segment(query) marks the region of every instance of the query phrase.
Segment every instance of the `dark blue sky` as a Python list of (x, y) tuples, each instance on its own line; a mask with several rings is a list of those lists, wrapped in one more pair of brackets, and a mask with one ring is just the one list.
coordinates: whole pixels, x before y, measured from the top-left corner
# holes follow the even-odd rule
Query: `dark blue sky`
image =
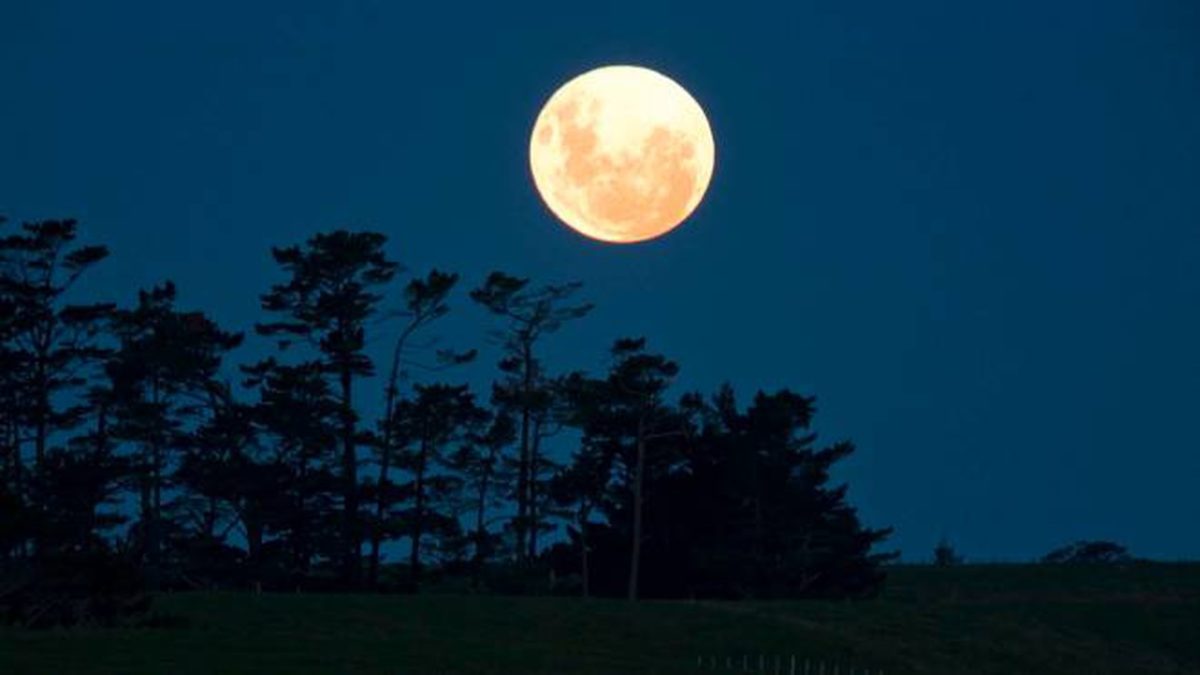
[[(0, 211), (17, 220), (72, 215), (115, 252), (86, 291), (128, 302), (138, 287), (173, 277), (187, 307), (205, 308), (231, 327), (248, 329), (257, 318), (257, 295), (278, 279), (267, 248), (339, 226), (375, 228), (391, 236), (392, 254), (419, 272), (433, 265), (461, 271), (472, 285), (496, 267), (545, 281), (582, 280), (598, 308), (592, 317), (555, 337), (554, 364), (599, 369), (611, 338), (638, 333), (681, 362), (685, 386), (710, 389), (726, 378), (748, 395), (756, 387), (793, 387), (819, 396), (818, 429), (826, 440), (851, 436), (861, 449), (840, 471), (868, 524), (896, 526), (895, 544), (910, 558), (925, 558), (940, 534), (949, 535), (970, 559), (1029, 558), (1076, 537), (1114, 537), (1144, 556), (1200, 557), (1200, 429), (1200, 6), (1192, 0), (973, 3), (956, 1), (478, 3), (316, 2), (106, 3), (9, 0), (0, 5)], [(535, 112), (557, 85), (589, 67), (630, 62), (659, 69), (686, 86), (708, 111), (717, 143), (717, 169), (704, 204), (680, 230), (649, 244), (618, 248), (587, 240), (556, 224), (534, 194), (525, 160)], [(446, 338), (461, 344), (482, 342), (481, 315), (461, 296)], [(263, 349), (254, 339), (239, 355), (247, 360)], [(491, 357), (468, 375), (482, 383)]]

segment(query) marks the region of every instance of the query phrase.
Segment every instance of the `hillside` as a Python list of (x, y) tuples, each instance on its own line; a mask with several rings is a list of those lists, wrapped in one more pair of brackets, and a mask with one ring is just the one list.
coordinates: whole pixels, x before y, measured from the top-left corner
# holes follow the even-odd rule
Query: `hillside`
[(601, 673), (612, 674), (705, 672), (714, 659), (720, 673), (728, 662), (741, 672), (743, 660), (755, 671), (761, 654), (766, 672), (775, 672), (775, 655), (781, 655), (780, 672), (789, 673), (790, 655), (796, 654), (800, 673), (807, 658), (813, 675), (824, 660), (827, 673), (840, 672), (932, 673), (950, 675), (1200, 673), (1200, 565), (1152, 564), (1126, 568), (1057, 568), (1037, 566), (969, 566), (945, 569), (902, 567), (893, 570), (884, 597), (862, 602), (764, 602), (750, 603), (581, 601), (568, 598), (512, 598), (429, 595), (401, 596), (186, 594), (163, 596), (157, 610), (186, 619), (186, 628), (0, 632), (0, 673), (47, 675), (220, 673), (224, 674), (407, 673)]

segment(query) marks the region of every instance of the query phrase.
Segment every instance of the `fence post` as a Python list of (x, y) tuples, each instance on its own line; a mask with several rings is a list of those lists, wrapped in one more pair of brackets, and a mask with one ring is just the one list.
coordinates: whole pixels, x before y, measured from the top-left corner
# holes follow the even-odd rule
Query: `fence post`
[(775, 667), (774, 671), (775, 675), (781, 675), (781, 660), (782, 660), (780, 655), (776, 655), (775, 660)]
[(758, 672), (763, 672), (764, 670), (764, 655), (760, 652), (759, 659)]

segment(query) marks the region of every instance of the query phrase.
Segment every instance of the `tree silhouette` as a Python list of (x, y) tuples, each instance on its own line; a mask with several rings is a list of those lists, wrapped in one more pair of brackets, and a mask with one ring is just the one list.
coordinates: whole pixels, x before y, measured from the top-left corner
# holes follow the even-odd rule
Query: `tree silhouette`
[(591, 594), (591, 573), (589, 563), (589, 530), (591, 526), (591, 516), (602, 504), (609, 488), (617, 449), (612, 435), (606, 428), (602, 407), (605, 403), (606, 382), (575, 373), (571, 376), (564, 387), (568, 408), (571, 412), (567, 422), (583, 431), (579, 447), (573, 455), (569, 464), (558, 471), (551, 481), (550, 492), (556, 504), (563, 509), (574, 530), (567, 533), (576, 541), (580, 557), (579, 569), (582, 595), (587, 599)]
[(164, 539), (169, 522), (163, 522), (164, 492), (168, 487), (173, 458), (190, 443), (188, 423), (202, 416), (205, 403), (218, 385), (216, 378), (226, 353), (241, 344), (242, 335), (224, 331), (200, 312), (180, 312), (175, 308), (176, 288), (170, 281), (147, 291), (140, 291), (135, 308), (118, 312), (114, 322), (119, 349), (107, 365), (118, 419), (117, 435), (123, 440), (136, 444), (140, 449), (135, 468), (140, 488), (140, 511), (139, 530), (151, 588), (158, 588), (163, 570)]
[(944, 567), (958, 565), (963, 562), (963, 558), (955, 550), (951, 543), (944, 537), (943, 537), (934, 548), (934, 553), (933, 562), (935, 566)]
[[(413, 361), (409, 353), (413, 349), (412, 341), (419, 333), (449, 312), (448, 297), (458, 281), (458, 275), (433, 270), (426, 277), (411, 280), (405, 287), (402, 309), (396, 314), (405, 322), (394, 344), (389, 373), (385, 389), (384, 417), (380, 425), (379, 454), (379, 474), (375, 489), (375, 510), (372, 529), (368, 574), (368, 584), (373, 587), (377, 584), (380, 561), (380, 548), (384, 537), (398, 533), (386, 515), (399, 496), (390, 478), (397, 436), (397, 407), (401, 397), (400, 384), (409, 366), (425, 364)], [(442, 350), (437, 352), (437, 360), (443, 364), (458, 364), (474, 359), (475, 351), (459, 353)]]
[[(683, 434), (679, 415), (665, 403), (664, 394), (679, 370), (677, 365), (661, 355), (646, 352), (644, 338), (616, 340), (610, 351), (613, 361), (605, 380), (587, 386), (588, 392), (574, 401), (581, 406), (573, 417), (583, 430), (585, 451), (577, 460), (593, 461), (596, 452), (607, 452), (615, 461), (623, 477), (611, 488), (617, 495), (609, 508), (610, 522), (628, 523), (629, 548), (627, 596), (631, 601), (638, 598), (641, 558), (648, 443)], [(595, 475), (593, 470), (580, 466), (576, 479)], [(589, 448), (593, 443), (602, 446), (604, 450)]]
[(461, 445), (448, 459), (447, 465), (462, 478), (464, 490), (468, 492), (469, 510), (474, 517), (472, 532), (473, 551), (471, 569), (473, 587), (480, 588), (483, 567), (493, 548), (493, 541), (487, 529), (487, 511), (500, 505), (494, 494), (496, 489), (508, 483), (508, 477), (503, 470), (503, 452), (515, 439), (515, 424), (510, 416), (502, 413), (494, 416), (484, 432), (471, 431), (466, 434)]
[[(181, 574), (193, 584), (211, 587), (226, 579), (242, 577), (237, 570), (242, 565), (256, 584), (263, 582), (264, 537), (271, 511), (283, 499), (282, 480), (274, 463), (261, 461), (256, 457), (257, 437), (253, 407), (235, 400), (228, 387), (214, 383), (204, 404), (204, 420), (188, 437), (182, 459), (172, 479), (183, 493), (175, 501), (174, 517), (178, 520)], [(246, 552), (229, 544), (228, 535), (240, 525)]]
[(380, 233), (337, 231), (327, 234), (316, 234), (304, 245), (272, 249), (273, 258), (290, 276), (287, 282), (275, 285), (262, 299), (263, 309), (281, 316), (281, 320), (255, 326), (259, 335), (280, 337), (281, 348), (286, 348), (294, 338), (304, 338), (321, 353), (324, 370), (335, 378), (340, 395), (342, 456), (341, 460), (343, 536), (342, 576), (347, 585), (357, 586), (360, 578), (362, 529), (360, 523), (357, 443), (359, 439), (353, 393), (355, 379), (373, 374), (373, 363), (364, 351), (367, 319), (375, 313), (381, 297), (372, 290), (388, 283), (396, 274), (398, 265), (387, 258), (382, 250), (387, 238)]
[[(809, 430), (815, 410), (814, 399), (783, 390), (770, 394), (759, 392), (745, 412), (739, 410), (731, 389), (725, 387), (702, 410), (702, 430), (688, 443), (687, 481), (699, 508), (693, 517), (717, 519), (721, 524), (711, 529), (715, 537), (697, 529), (698, 586), (711, 588), (725, 586), (722, 592), (767, 596), (864, 594), (875, 591), (883, 579), (878, 564), (895, 556), (870, 552), (890, 531), (861, 528), (853, 509), (845, 504), (846, 485), (828, 487), (831, 465), (853, 453), (853, 445), (844, 441), (819, 449), (814, 447), (815, 435)], [(671, 480), (681, 481), (678, 473)]]
[(519, 443), (516, 492), (517, 512), (513, 524), (516, 535), (516, 555), (519, 563), (536, 555), (536, 538), (526, 536), (537, 527), (531, 516), (533, 502), (531, 472), (538, 463), (537, 444), (553, 400), (536, 350), (541, 338), (560, 329), (566, 322), (586, 316), (593, 308), (590, 303), (569, 304), (572, 297), (581, 287), (579, 282), (530, 288), (528, 279), (515, 277), (497, 271), (490, 274), (483, 285), (471, 292), (471, 298), (507, 323), (498, 335), (505, 352), (498, 366), (505, 377), (494, 385), (493, 399), (496, 404), (513, 411), (519, 420)]
[(70, 304), (66, 299), (82, 276), (109, 255), (105, 246), (76, 246), (77, 225), (75, 220), (48, 220), (23, 224), (20, 232), (0, 238), (0, 293), (7, 318), (2, 329), (6, 345), (0, 357), (5, 365), (8, 462), (15, 488), (9, 499), (19, 503), (28, 497), (34, 521), (39, 520), (43, 501), (50, 496), (29, 491), (20, 451), (30, 431), (34, 449), (33, 486), (48, 485), (50, 478), (41, 475), (52, 435), (72, 429), (82, 422), (90, 409), (81, 393), (107, 352), (99, 343), (99, 336), (114, 307), (111, 303)]
[(1042, 562), (1050, 564), (1108, 564), (1127, 563), (1133, 560), (1125, 546), (1109, 541), (1092, 541), (1082, 540), (1063, 546), (1052, 551), (1042, 558)]
[(410, 571), (412, 584), (420, 585), (422, 571), (421, 546), (423, 537), (431, 533), (443, 537), (457, 526), (457, 520), (437, 508), (458, 487), (454, 477), (438, 470), (446, 465), (446, 448), (469, 438), (487, 421), (487, 413), (476, 405), (473, 395), (466, 386), (433, 385), (416, 385), (414, 399), (400, 403), (398, 414), (401, 438), (406, 449), (401, 453), (402, 465), (412, 473), (412, 480), (403, 487), (403, 492), (411, 496), (412, 506), (404, 512), (403, 519), (408, 525), (410, 541)]
[[(882, 581), (881, 563), (895, 556), (871, 551), (890, 531), (864, 529), (845, 500), (845, 486), (828, 487), (830, 466), (853, 451), (848, 442), (817, 449), (810, 430), (813, 400), (787, 391), (757, 395), (749, 409), (740, 410), (730, 388), (723, 388), (709, 400), (690, 393), (675, 408), (661, 407), (666, 433), (637, 453), (635, 408), (623, 403), (615, 409), (596, 404), (582, 416), (583, 442), (571, 465), (558, 475), (566, 503), (577, 510), (571, 555), (554, 556), (560, 566), (588, 564), (588, 592), (628, 596), (630, 576), (621, 575), (621, 562), (631, 563), (635, 525), (637, 462), (642, 457), (643, 495), (652, 499), (644, 515), (637, 596), (668, 597), (836, 597), (874, 593)], [(593, 503), (604, 514), (603, 522), (589, 522), (586, 516)], [(677, 423), (685, 433), (671, 433)]]
[(280, 557), (279, 581), (297, 589), (311, 576), (316, 561), (323, 559), (341, 565), (344, 551), (340, 545), (342, 524), (334, 512), (338, 495), (343, 491), (338, 478), (339, 455), (337, 445), (342, 409), (341, 404), (332, 393), (321, 363), (313, 361), (287, 366), (270, 358), (251, 366), (243, 367), (247, 385), (258, 392), (259, 400), (252, 406), (255, 432), (268, 450), (275, 478), (260, 488), (277, 496), (274, 509), (255, 508), (255, 502), (248, 503), (247, 514), (273, 515), (259, 529), (253, 519), (244, 517), (247, 540), (253, 540), (268, 530), (279, 539)]
[[(383, 588), (395, 577), (380, 559), (388, 541), (407, 538), (410, 587), (447, 575), (469, 577), (472, 588), (529, 592), (532, 560), (581, 583), (583, 596), (668, 597), (843, 597), (875, 593), (883, 579), (881, 564), (894, 556), (873, 550), (890, 532), (865, 528), (847, 502), (845, 485), (831, 485), (831, 467), (854, 451), (847, 441), (819, 447), (811, 428), (815, 401), (787, 390), (759, 394), (743, 409), (727, 385), (708, 398), (695, 394), (667, 400), (679, 367), (635, 338), (615, 341), (607, 373), (554, 375), (541, 362), (542, 339), (592, 308), (573, 300), (579, 283), (531, 287), (529, 281), (494, 272), (470, 297), (498, 320), (502, 355), (488, 410), (466, 386), (419, 382), (412, 370), (432, 372), (469, 361), (475, 353), (440, 350), (428, 332), (446, 312), (459, 276), (436, 270), (406, 283), (399, 306), (388, 314), (382, 300), (398, 269), (383, 253), (383, 235), (336, 230), (271, 252), (287, 277), (260, 297), (269, 318), (254, 328), (279, 345), (275, 354), (241, 367), (240, 387), (223, 380), (228, 355), (242, 340), (200, 312), (177, 309), (175, 287), (169, 282), (140, 292), (134, 305), (119, 310), (109, 304), (72, 305), (67, 298), (81, 277), (108, 254), (103, 247), (76, 246), (74, 221), (44, 221), (0, 240), (0, 571), (15, 581), (0, 590), (0, 615), (33, 625), (51, 625), (145, 610), (138, 588), (336, 589)], [(355, 400), (355, 387), (374, 375), (366, 334), (397, 318), (374, 427), (359, 422), (376, 401)], [(1121, 559), (1122, 551), (1092, 543), (1050, 557), (1055, 560)], [(552, 439), (562, 427), (579, 432), (569, 463), (560, 466)], [(541, 551), (539, 536), (565, 523), (569, 541)], [(379, 473), (359, 476), (359, 448), (375, 450)], [(512, 552), (517, 565), (488, 565)], [(369, 564), (360, 559), (369, 536)]]

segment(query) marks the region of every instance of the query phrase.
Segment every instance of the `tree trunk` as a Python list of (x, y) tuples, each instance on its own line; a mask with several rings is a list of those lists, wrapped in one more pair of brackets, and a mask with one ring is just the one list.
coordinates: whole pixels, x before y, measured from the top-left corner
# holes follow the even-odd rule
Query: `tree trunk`
[(590, 582), (589, 559), (587, 534), (586, 530), (588, 522), (588, 516), (590, 509), (586, 508), (581, 509), (579, 520), (580, 530), (582, 588), (582, 595), (584, 599), (590, 598)]
[(348, 366), (343, 366), (340, 375), (340, 379), (343, 408), (342, 412), (343, 472), (343, 498), (344, 502), (343, 521), (344, 552), (343, 581), (350, 588), (357, 588), (361, 572), (361, 551), (359, 533), (357, 461), (354, 437), (355, 433), (352, 403), (352, 373)]
[(537, 555), (538, 532), (540, 521), (540, 515), (538, 511), (537, 487), (539, 472), (538, 468), (542, 421), (539, 417), (533, 421), (533, 425), (530, 452), (529, 474), (527, 483), (529, 498), (528, 510), (529, 538), (527, 555), (529, 560), (535, 560)]
[[(147, 568), (147, 580), (149, 589), (153, 591), (158, 590), (161, 582), (161, 541), (160, 522), (162, 497), (161, 492), (162, 460), (162, 452), (160, 435), (161, 429), (154, 429), (149, 448), (149, 483), (147, 493), (144, 497), (144, 503), (148, 511), (144, 522), (148, 561)], [(151, 397), (155, 410), (160, 410), (161, 404), (159, 383), (156, 377), (151, 384)]]
[(368, 582), (371, 588), (377, 587), (380, 562), (380, 550), (383, 537), (382, 528), (383, 520), (390, 505), (388, 492), (392, 447), (394, 440), (395, 409), (398, 392), (401, 359), (408, 332), (404, 331), (398, 339), (395, 345), (386, 393), (384, 424), (375, 514), (375, 525), (372, 532)]
[(297, 574), (302, 577), (307, 575), (311, 556), (309, 542), (309, 525), (305, 517), (306, 489), (298, 486), (306, 486), (308, 482), (308, 462), (304, 448), (300, 448), (300, 461), (297, 473), (297, 489), (295, 501), (293, 519), (297, 513), (300, 517), (295, 519), (291, 540), (293, 560)]
[(526, 537), (529, 507), (528, 480), (529, 476), (531, 409), (531, 395), (533, 379), (532, 347), (527, 341), (523, 346), (523, 380), (520, 404), (522, 413), (517, 494), (518, 498), (518, 510), (516, 522), (516, 552), (518, 562), (524, 562), (526, 558)]
[(43, 466), (48, 438), (48, 427), (50, 407), (48, 377), (46, 372), (47, 348), (40, 348), (37, 354), (35, 372), (36, 391), (34, 393), (36, 410), (35, 417), (35, 475)]
[(486, 543), (485, 515), (486, 503), (486, 498), (492, 463), (495, 456), (495, 449), (489, 450), (488, 462), (481, 477), (476, 514), (475, 535), (475, 546), (474, 559), (472, 567), (472, 586), (477, 589), (480, 587), (485, 554), (484, 548)]
[(162, 510), (162, 451), (156, 438), (151, 450), (151, 513), (148, 525), (148, 538), (149, 542), (151, 590), (157, 590), (161, 582), (162, 548), (161, 516)]
[(427, 441), (422, 438), (415, 475), (415, 505), (412, 530), (411, 534), (412, 544), (410, 555), (410, 574), (414, 587), (419, 586), (421, 574), (420, 553), (420, 541), (423, 534), (424, 506), (424, 477), (426, 466)]
[(383, 537), (383, 525), (387, 510), (388, 501), (385, 494), (388, 490), (389, 482), (388, 476), (390, 469), (390, 439), (385, 439), (381, 455), (380, 472), (377, 488), (378, 493), (376, 502), (374, 526), (372, 530), (368, 577), (368, 586), (376, 589), (378, 582), (378, 573), (380, 565), (380, 550)]
[(628, 600), (637, 600), (642, 533), (642, 519), (643, 485), (645, 457), (645, 423), (644, 418), (639, 418), (637, 429), (637, 456), (635, 476), (632, 545), (628, 594)]
[(257, 588), (261, 588), (261, 563), (263, 536), (263, 525), (262, 520), (252, 507), (244, 511), (243, 520), (246, 527), (247, 553), (249, 560), (249, 567)]

